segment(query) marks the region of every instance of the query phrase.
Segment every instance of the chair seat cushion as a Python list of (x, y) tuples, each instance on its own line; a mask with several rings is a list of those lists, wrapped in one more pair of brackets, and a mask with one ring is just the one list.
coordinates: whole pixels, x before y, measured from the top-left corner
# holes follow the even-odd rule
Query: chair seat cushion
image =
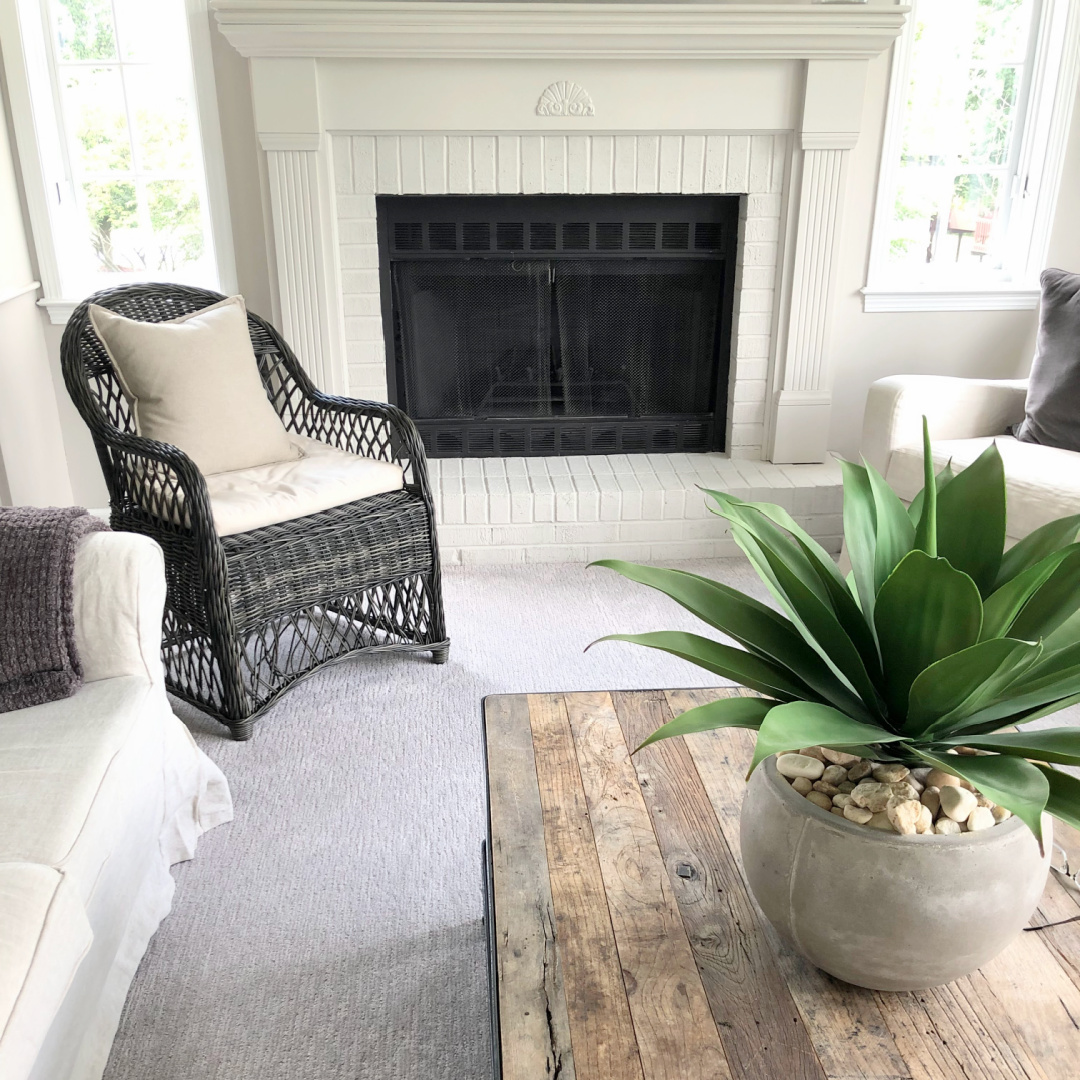
[(207, 476), (206, 480), (215, 526), (219, 536), (228, 536), (303, 517), (341, 505), (403, 488), (402, 468), (395, 463), (371, 459), (345, 452), (321, 442), (296, 435), (289, 435), (300, 456), (293, 459)]
[[(1007, 494), (1007, 533), (1014, 539), (1022, 538), (1041, 526), (1062, 517), (1080, 512), (1080, 453), (1021, 441), (1009, 436), (997, 436), (996, 441), (1004, 463)], [(885, 478), (903, 499), (910, 501), (923, 486), (921, 447), (895, 450), (891, 456)], [(959, 471), (972, 463), (995, 439), (986, 437), (936, 442), (933, 452), (936, 469), (940, 470), (951, 459), (954, 471)]]

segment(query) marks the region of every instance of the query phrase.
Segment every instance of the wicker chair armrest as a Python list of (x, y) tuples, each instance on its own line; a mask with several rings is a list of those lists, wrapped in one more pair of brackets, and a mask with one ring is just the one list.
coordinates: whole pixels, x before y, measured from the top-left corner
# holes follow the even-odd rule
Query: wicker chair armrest
[(349, 452), (376, 459), (396, 462), (406, 471), (406, 482), (427, 488), (426, 456), (418, 430), (410, 418), (393, 404), (334, 396), (313, 389), (305, 394), (303, 418), (296, 426), (300, 433)]
[(126, 519), (136, 517), (144, 521), (148, 515), (164, 531), (191, 536), (216, 545), (217, 537), (205, 478), (190, 457), (176, 446), (114, 429), (99, 429), (95, 433), (101, 441), (113, 467), (105, 475), (111, 491), (113, 524), (123, 525)]

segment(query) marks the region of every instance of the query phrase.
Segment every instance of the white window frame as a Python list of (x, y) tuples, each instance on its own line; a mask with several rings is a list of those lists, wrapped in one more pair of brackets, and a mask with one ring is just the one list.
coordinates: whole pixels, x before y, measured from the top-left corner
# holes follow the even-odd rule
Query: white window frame
[[(56, 159), (61, 152), (61, 138), (42, 12), (42, 0), (0, 0), (0, 38), (19, 163), (44, 297), (37, 302), (48, 311), (51, 324), (65, 325), (74, 307), (85, 298), (63, 295), (61, 265), (63, 238), (57, 234), (57, 217), (53, 210), (48, 189), (52, 177), (66, 174)], [(237, 292), (232, 231), (214, 72), (207, 0), (184, 0), (190, 45), (195, 102), (199, 123), (211, 230), (220, 288), (227, 293)]]
[(887, 263), (888, 234), (895, 200), (915, 22), (912, 13), (893, 47), (889, 92), (866, 287), (862, 289), (864, 312), (1033, 309), (1039, 301), (1038, 277), (1045, 264), (1057, 204), (1080, 67), (1080, 0), (1042, 0), (1033, 31), (1035, 36), (1021, 138), (1014, 183), (1028, 192), (1028, 198), (1013, 198), (1011, 212), (1022, 216), (1009, 233), (1020, 240), (1009, 258), (1011, 279), (981, 282), (975, 280), (938, 285), (906, 282)]

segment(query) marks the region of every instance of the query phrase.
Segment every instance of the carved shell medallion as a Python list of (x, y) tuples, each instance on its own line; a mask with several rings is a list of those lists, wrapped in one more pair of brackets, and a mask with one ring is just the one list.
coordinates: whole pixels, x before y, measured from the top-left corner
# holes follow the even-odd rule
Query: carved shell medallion
[(585, 89), (577, 84), (569, 81), (552, 83), (543, 92), (537, 104), (536, 113), (541, 116), (564, 117), (591, 117), (595, 112), (591, 97)]

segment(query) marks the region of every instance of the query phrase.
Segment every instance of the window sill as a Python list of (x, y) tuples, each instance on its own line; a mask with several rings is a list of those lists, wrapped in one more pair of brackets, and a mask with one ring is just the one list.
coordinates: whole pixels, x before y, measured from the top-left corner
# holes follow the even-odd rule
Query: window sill
[(868, 286), (862, 289), (864, 312), (963, 311), (1010, 310), (1029, 310), (1039, 307), (1040, 290), (1037, 286), (1024, 287), (1009, 285), (966, 288), (901, 287), (889, 288)]
[(47, 309), (51, 325), (66, 325), (74, 309), (82, 301), (47, 298), (38, 300), (38, 305)]

